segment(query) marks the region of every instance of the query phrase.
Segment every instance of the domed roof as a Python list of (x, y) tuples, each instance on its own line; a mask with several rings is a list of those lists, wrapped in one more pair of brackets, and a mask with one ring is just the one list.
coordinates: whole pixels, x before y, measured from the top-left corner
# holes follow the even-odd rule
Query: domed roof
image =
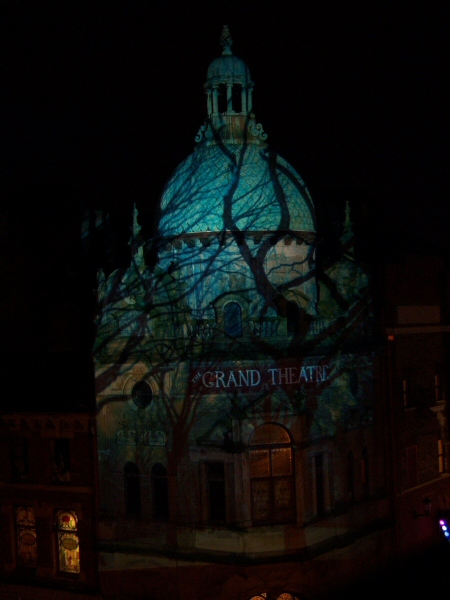
[(221, 55), (212, 62), (209, 67), (207, 73), (207, 87), (215, 85), (213, 84), (228, 83), (237, 83), (245, 86), (252, 83), (249, 69), (243, 60), (233, 55)]
[(218, 232), (226, 230), (256, 231), (261, 232), (283, 230), (315, 232), (315, 217), (313, 203), (304, 182), (292, 167), (283, 159), (265, 147), (251, 144), (202, 144), (179, 166), (165, 188), (161, 203), (160, 236), (169, 237), (198, 232)]
[(217, 85), (230, 83), (240, 84), (244, 86), (253, 85), (248, 67), (243, 60), (233, 55), (231, 48), (233, 41), (229, 31), (228, 26), (224, 25), (221, 36), (221, 43), (223, 47), (223, 51), (221, 56), (212, 61), (208, 69), (207, 74), (206, 88), (212, 88)]

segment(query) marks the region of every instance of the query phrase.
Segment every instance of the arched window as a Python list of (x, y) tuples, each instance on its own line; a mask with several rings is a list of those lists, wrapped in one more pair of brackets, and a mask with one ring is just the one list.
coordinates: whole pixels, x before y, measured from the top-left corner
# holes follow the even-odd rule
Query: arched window
[(352, 451), (350, 450), (347, 455), (347, 471), (346, 475), (347, 485), (347, 499), (350, 503), (354, 501), (354, 456)]
[(280, 425), (270, 423), (262, 425), (254, 430), (249, 442), (250, 446), (249, 458), (252, 506), (252, 519), (255, 524), (282, 523), (295, 521), (296, 516), (295, 503), (295, 494), (293, 456), (290, 437), (287, 431)]
[(164, 520), (168, 519), (169, 515), (168, 481), (166, 467), (159, 463), (153, 465), (151, 472), (152, 485), (153, 503), (153, 518), (157, 520)]
[(75, 513), (71, 511), (62, 510), (57, 512), (56, 520), (58, 541), (59, 559), (59, 567), (60, 571), (72, 573), (80, 573), (80, 561), (79, 540), (77, 531), (78, 529), (78, 521)]
[(370, 490), (369, 469), (369, 460), (367, 448), (364, 447), (361, 458), (361, 482), (363, 491), (363, 495), (366, 499), (370, 494)]
[(240, 305), (236, 302), (230, 302), (225, 305), (224, 310), (224, 315), (225, 333), (232, 337), (242, 337), (242, 311)]
[(133, 462), (126, 462), (124, 469), (124, 479), (125, 501), (126, 512), (127, 516), (131, 516), (135, 517), (140, 516), (141, 512), (140, 481), (140, 476), (138, 466)]
[(16, 523), (18, 554), (18, 565), (25, 567), (35, 567), (37, 564), (37, 542), (35, 517), (33, 508), (25, 507), (19, 507), (16, 511)]
[(298, 306), (295, 302), (289, 301), (286, 306), (287, 331), (287, 333), (291, 334), (298, 335), (300, 331), (300, 310)]
[(138, 408), (144, 409), (148, 407), (151, 403), (153, 394), (150, 386), (146, 381), (141, 381), (136, 383), (132, 390), (132, 397), (133, 401)]

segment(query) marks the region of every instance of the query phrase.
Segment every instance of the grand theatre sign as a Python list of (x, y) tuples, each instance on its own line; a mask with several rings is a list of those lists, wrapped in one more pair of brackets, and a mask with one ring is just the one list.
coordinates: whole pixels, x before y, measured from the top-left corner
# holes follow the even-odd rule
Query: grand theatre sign
[(226, 391), (238, 390), (244, 392), (256, 392), (262, 389), (288, 388), (293, 389), (306, 385), (319, 386), (324, 382), (328, 381), (331, 367), (328, 363), (320, 362), (316, 364), (292, 363), (288, 364), (256, 365), (239, 365), (235, 364), (223, 365), (211, 365), (201, 364), (194, 367), (191, 372), (190, 381), (191, 393), (207, 394), (222, 393)]

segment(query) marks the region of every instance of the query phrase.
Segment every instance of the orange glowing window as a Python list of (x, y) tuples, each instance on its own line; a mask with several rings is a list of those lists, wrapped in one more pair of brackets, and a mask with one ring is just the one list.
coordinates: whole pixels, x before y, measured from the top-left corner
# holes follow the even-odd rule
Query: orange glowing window
[(18, 560), (18, 565), (25, 567), (35, 567), (37, 564), (37, 539), (35, 525), (35, 520), (34, 509), (27, 507), (19, 507), (16, 511), (16, 524), (17, 538)]
[(59, 567), (60, 571), (72, 573), (80, 573), (80, 561), (79, 540), (77, 531), (78, 527), (78, 521), (76, 515), (71, 511), (62, 510), (58, 511), (56, 520), (57, 526), (58, 545), (59, 555)]

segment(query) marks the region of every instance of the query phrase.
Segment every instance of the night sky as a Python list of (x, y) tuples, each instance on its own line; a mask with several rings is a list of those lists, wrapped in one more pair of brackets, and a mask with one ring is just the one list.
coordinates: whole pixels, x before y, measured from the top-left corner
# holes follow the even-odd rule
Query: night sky
[(4, 19), (1, 114), (3, 157), (1, 165), (4, 194), (0, 232), (4, 255), (2, 266), (7, 289), (3, 299), (3, 330), (8, 340), (26, 339), (31, 352), (39, 347), (39, 339), (49, 338), (47, 313), (73, 311), (75, 321), (84, 321), (92, 303), (86, 300), (86, 281), (74, 287), (80, 268), (79, 222), (81, 207), (109, 210), (117, 232), (118, 255), (126, 253), (132, 203), (137, 202), (145, 237), (151, 237), (162, 187), (175, 168), (194, 148), (194, 138), (207, 113), (203, 85), (209, 63), (221, 53), (220, 35), (223, 24), (228, 24), (234, 40), (233, 52), (248, 64), (254, 83), (254, 113), (268, 134), (270, 146), (290, 162), (303, 177), (318, 207), (320, 228), (325, 232), (342, 219), (345, 200), (349, 199), (363, 256), (375, 260), (394, 256), (398, 249), (408, 248), (417, 251), (450, 251), (448, 224), (450, 220), (449, 13), (449, 2), (331, 2), (263, 3), (205, 2), (130, 2), (91, 5), (89, 9), (76, 3), (17, 3)]

